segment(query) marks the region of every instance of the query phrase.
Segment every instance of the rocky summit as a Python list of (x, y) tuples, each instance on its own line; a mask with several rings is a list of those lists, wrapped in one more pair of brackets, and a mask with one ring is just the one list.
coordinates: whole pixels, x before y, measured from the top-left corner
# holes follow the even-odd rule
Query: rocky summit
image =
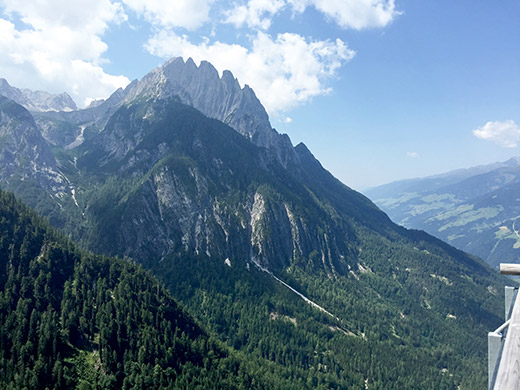
[[(278, 159), (283, 165), (294, 164), (297, 160), (288, 136), (279, 134), (270, 125), (268, 114), (256, 96), (253, 90), (247, 85), (241, 87), (238, 81), (230, 71), (224, 70), (221, 77), (215, 68), (208, 61), (202, 61), (198, 67), (191, 58), (186, 61), (177, 56), (144, 76), (141, 80), (133, 82), (123, 90), (119, 90), (107, 100), (105, 104), (127, 103), (139, 98), (167, 99), (173, 97), (182, 103), (193, 107), (201, 112), (207, 117), (216, 119), (228, 125), (252, 141), (255, 145), (269, 148), (274, 151)], [(97, 106), (104, 104), (97, 102)]]
[(218, 72), (208, 61), (202, 61), (198, 67), (191, 58), (185, 62), (181, 57), (173, 59), (146, 75), (141, 81), (131, 84), (125, 91), (125, 101), (133, 101), (137, 96), (160, 98), (176, 97), (181, 102), (197, 109), (210, 118), (217, 119), (233, 128), (259, 146), (270, 146), (278, 134), (272, 130), (266, 111), (249, 86), (240, 87), (238, 80), (228, 71), (224, 71), (221, 78)]

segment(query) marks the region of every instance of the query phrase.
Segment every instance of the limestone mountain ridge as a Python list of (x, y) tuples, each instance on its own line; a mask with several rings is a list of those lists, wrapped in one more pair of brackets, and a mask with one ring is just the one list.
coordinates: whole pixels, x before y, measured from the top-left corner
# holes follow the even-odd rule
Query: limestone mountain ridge
[(53, 94), (39, 90), (35, 91), (28, 89), (19, 89), (10, 85), (6, 79), (0, 78), (0, 94), (15, 101), (29, 110), (34, 111), (72, 111), (77, 109), (76, 104), (70, 96), (70, 95), (65, 92), (57, 94)]

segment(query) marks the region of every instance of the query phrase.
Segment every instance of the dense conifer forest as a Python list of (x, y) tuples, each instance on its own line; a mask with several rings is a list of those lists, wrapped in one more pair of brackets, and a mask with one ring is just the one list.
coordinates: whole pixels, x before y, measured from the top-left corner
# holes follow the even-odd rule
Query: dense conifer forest
[(79, 250), (68, 240), (64, 238), (47, 223), (8, 193), (0, 192), (0, 328), (0, 389), (146, 389), (271, 388), (246, 372), (244, 365), (234, 354), (211, 338), (180, 308), (159, 283), (140, 267), (125, 260), (102, 257)]
[[(188, 304), (192, 312), (230, 346), (223, 345), (196, 323), (142, 267), (124, 259), (116, 259), (95, 255), (79, 249), (9, 193), (0, 192), (0, 255), (2, 271), (0, 285), (0, 386), (7, 389), (209, 389), (360, 389), (368, 382), (373, 389), (430, 388), (454, 390), (457, 382), (468, 388), (477, 388), (485, 378), (485, 373), (478, 371), (475, 350), (464, 342), (444, 350), (443, 345), (455, 342), (433, 316), (430, 327), (424, 326), (416, 329), (405, 319), (388, 333), (385, 323), (393, 316), (391, 307), (380, 306), (377, 311), (388, 316), (380, 325), (349, 307), (336, 306), (335, 301), (348, 302), (342, 294), (359, 294), (345, 285), (332, 290), (316, 285), (315, 290), (329, 295), (330, 306), (343, 317), (343, 321), (314, 309), (284, 287), (273, 283), (269, 276), (259, 270), (228, 266), (199, 257), (172, 258), (155, 271), (168, 281), (170, 290)], [(307, 279), (295, 268), (289, 281), (303, 290)], [(453, 351), (467, 348), (469, 356), (461, 360)], [(412, 303), (404, 316), (417, 309)], [(368, 296), (367, 305), (375, 298)]]

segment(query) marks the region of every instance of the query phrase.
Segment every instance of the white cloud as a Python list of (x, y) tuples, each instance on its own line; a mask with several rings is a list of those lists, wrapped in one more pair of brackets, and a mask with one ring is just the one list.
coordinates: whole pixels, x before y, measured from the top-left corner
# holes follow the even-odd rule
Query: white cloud
[(518, 147), (517, 146), (520, 139), (520, 126), (516, 124), (513, 120), (507, 120), (505, 121), (489, 121), (483, 126), (473, 131), (473, 134), (478, 138), (491, 141), (503, 147), (510, 148)]
[(406, 153), (407, 157), (415, 159), (415, 158), (419, 158), (420, 156), (420, 154), (416, 152), (408, 152)]
[(231, 23), (238, 27), (245, 26), (259, 28), (265, 30), (269, 28), (274, 15), (284, 9), (290, 8), (296, 13), (302, 13), (309, 7), (313, 7), (323, 14), (342, 28), (350, 28), (358, 30), (368, 28), (374, 28), (383, 27), (389, 24), (400, 12), (395, 9), (395, 0), (248, 0), (247, 3), (238, 4), (232, 9), (226, 12), (226, 22)]
[(29, 1), (11, 0), (1, 0), (0, 2), (5, 8), (6, 14), (15, 14), (19, 15), (24, 23), (31, 26), (37, 30), (44, 30), (51, 26), (60, 26), (65, 27), (71, 30), (80, 30), (86, 33), (100, 34), (106, 30), (108, 22), (114, 21), (119, 22), (126, 20), (126, 16), (120, 3), (113, 3), (109, 0), (76, 0), (72, 2), (68, 0)]
[(109, 23), (119, 23), (125, 20), (126, 16), (120, 4), (105, 0), (79, 0), (71, 3), (65, 0), (31, 1), (3, 0), (2, 4), (5, 8), (5, 13), (12, 17), (19, 17), (26, 27), (18, 28), (9, 20), (0, 18), (0, 75), (8, 80), (13, 86), (47, 90), (51, 92), (68, 91), (80, 106), (92, 99), (107, 96), (120, 86), (125, 86), (129, 81), (126, 77), (107, 75), (101, 67), (104, 60), (102, 56), (108, 47), (100, 37), (106, 31)]
[(256, 30), (266, 30), (270, 27), (273, 17), (285, 9), (301, 14), (309, 7), (314, 7), (340, 26), (357, 29), (383, 26), (389, 23), (396, 14), (393, 0), (238, 0), (233, 9), (224, 12), (227, 23), (252, 28), (247, 46), (224, 43), (214, 38), (217, 25), (213, 25), (212, 42), (206, 39), (196, 44), (185, 36), (179, 35), (177, 28), (195, 30), (210, 21), (210, 13), (215, 14), (228, 6), (220, 0), (76, 0), (72, 2), (68, 0), (0, 0), (0, 9), (4, 9), (0, 21), (0, 77), (5, 77), (13, 86), (57, 92), (68, 91), (80, 106), (93, 99), (107, 96), (117, 88), (125, 86), (129, 81), (126, 77), (106, 74), (102, 68), (107, 61), (103, 56), (108, 47), (102, 38), (109, 27), (129, 20), (126, 12), (132, 11), (140, 18), (150, 23), (153, 34), (145, 45), (150, 53), (166, 58), (173, 56), (193, 57), (196, 61), (209, 60), (220, 70), (231, 69), (241, 82), (251, 85), (270, 112), (284, 111), (296, 105), (309, 101), (312, 97), (329, 93), (326, 83), (343, 63), (355, 55), (342, 40), (315, 40), (296, 34), (288, 33), (272, 36)]
[(335, 21), (341, 28), (350, 28), (358, 30), (366, 28), (377, 28), (387, 26), (399, 12), (395, 11), (395, 0), (310, 0), (311, 3), (320, 11)]
[(292, 123), (292, 121), (293, 121), (291, 117), (286, 117), (284, 121), (287, 125), (288, 124)]
[(260, 28), (266, 31), (270, 26), (273, 15), (278, 12), (288, 4), (285, 0), (249, 0), (247, 4), (237, 5), (231, 10), (226, 11), (225, 13), (227, 17), (225, 21), (226, 23), (230, 23), (238, 27), (245, 25), (254, 28)]
[(209, 13), (213, 0), (123, 0), (124, 4), (134, 11), (139, 15), (144, 16), (146, 20), (155, 25), (169, 28), (182, 27), (192, 30), (202, 26), (205, 22), (209, 20)]
[(269, 113), (276, 113), (287, 110), (299, 104), (309, 101), (312, 97), (329, 93), (330, 89), (325, 86), (325, 82), (335, 75), (335, 71), (346, 61), (350, 60), (355, 54), (340, 38), (335, 41), (318, 41), (308, 40), (298, 34), (286, 33), (277, 35), (274, 40), (270, 35), (260, 32), (251, 37), (251, 49), (235, 44), (229, 44), (218, 42), (211, 43), (207, 40), (197, 45), (190, 42), (187, 36), (180, 36), (171, 31), (160, 31), (149, 40), (145, 48), (152, 54), (166, 58), (176, 56), (191, 57), (197, 62), (207, 60), (221, 71), (227, 69), (231, 70), (240, 82), (251, 86)]

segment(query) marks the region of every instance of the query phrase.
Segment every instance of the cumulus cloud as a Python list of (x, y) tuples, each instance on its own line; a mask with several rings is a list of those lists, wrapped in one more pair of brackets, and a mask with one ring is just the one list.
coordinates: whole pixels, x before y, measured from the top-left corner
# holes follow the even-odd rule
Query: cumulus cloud
[(247, 4), (236, 5), (234, 8), (225, 12), (226, 16), (225, 22), (230, 23), (238, 27), (246, 25), (251, 28), (259, 28), (266, 30), (270, 27), (273, 15), (278, 12), (287, 5), (287, 1), (283, 0), (249, 0)]
[(108, 22), (114, 21), (119, 22), (126, 20), (126, 15), (120, 3), (113, 3), (109, 0), (76, 0), (72, 2), (65, 0), (31, 1), (7, 0), (0, 1), (5, 8), (6, 14), (17, 14), (25, 24), (29, 25), (38, 30), (44, 30), (51, 26), (62, 26), (74, 30), (80, 30), (86, 33), (100, 34), (106, 30)]
[(205, 22), (209, 20), (209, 13), (213, 0), (171, 0), (167, 1), (161, 0), (123, 0), (124, 4), (137, 13), (142, 16), (152, 24), (169, 28), (181, 27), (192, 30), (202, 26)]
[(504, 121), (489, 121), (483, 126), (473, 131), (473, 134), (478, 138), (491, 141), (503, 147), (510, 148), (517, 147), (520, 140), (520, 126), (516, 124), (513, 120), (508, 120)]
[[(394, 0), (236, 0), (230, 9), (216, 0), (178, 0), (174, 2), (166, 2), (158, 0), (122, 0), (126, 6), (145, 18), (153, 25), (153, 33), (145, 45), (149, 53), (167, 59), (174, 56), (191, 57), (197, 62), (208, 60), (219, 70), (230, 69), (242, 83), (250, 84), (270, 114), (288, 110), (295, 106), (309, 101), (312, 97), (329, 93), (328, 80), (335, 75), (337, 69), (355, 55), (341, 39), (331, 40), (313, 40), (295, 33), (286, 33), (273, 36), (266, 33), (276, 15), (285, 10), (292, 11), (294, 16), (311, 7), (322, 13), (326, 19), (344, 28), (358, 29), (382, 27), (387, 25), (400, 13), (396, 10)], [(192, 35), (180, 35), (177, 26), (189, 29), (198, 28), (208, 21), (212, 7), (223, 11), (224, 19), (218, 21), (234, 25), (238, 28), (249, 28), (248, 43), (244, 45), (226, 43), (214, 38), (203, 38), (201, 42), (194, 40)]]
[(389, 24), (399, 12), (395, 11), (395, 0), (310, 0), (311, 3), (320, 11), (335, 21), (340, 27), (347, 28), (352, 28), (358, 30), (366, 28), (374, 28), (383, 27)]
[(408, 152), (406, 153), (407, 157), (415, 159), (420, 157), (420, 154), (416, 152)]
[(192, 44), (188, 37), (178, 35), (171, 31), (159, 31), (148, 41), (146, 48), (152, 54), (166, 58), (176, 56), (191, 57), (197, 62), (207, 60), (221, 71), (227, 69), (231, 70), (240, 82), (250, 85), (266, 108), (271, 114), (287, 110), (299, 104), (309, 101), (312, 97), (329, 93), (331, 89), (324, 85), (328, 79), (334, 76), (336, 70), (346, 61), (350, 60), (355, 54), (342, 40), (309, 40), (297, 34), (289, 33), (279, 34), (274, 38), (264, 32), (259, 32), (251, 38), (250, 48), (235, 44), (228, 44), (217, 41), (211, 44), (208, 39), (200, 44)]
[(2, 0), (5, 14), (12, 18), (18, 18), (26, 25), (18, 29), (11, 20), (0, 18), (0, 74), (7, 79), (12, 85), (34, 89), (43, 89), (52, 92), (68, 91), (80, 106), (95, 98), (106, 97), (117, 88), (128, 84), (129, 80), (125, 77), (106, 74), (101, 67), (104, 61), (102, 56), (108, 47), (100, 37), (108, 27), (109, 23), (119, 23), (127, 19), (121, 4), (105, 0), (80, 0), (73, 2), (62, 0), (51, 0), (44, 2), (9, 0)]
[(241, 4), (237, 4), (234, 8), (226, 12), (227, 17), (226, 22), (231, 23), (238, 27), (245, 26), (259, 28), (266, 30), (270, 27), (273, 16), (281, 10), (289, 8), (295, 13), (302, 13), (309, 7), (313, 7), (342, 28), (350, 28), (358, 30), (369, 28), (374, 28), (383, 27), (389, 24), (396, 16), (400, 14), (396, 9), (394, 0), (249, 0)]
[[(191, 57), (197, 61), (208, 60), (220, 70), (229, 69), (244, 83), (251, 85), (270, 113), (287, 110), (316, 96), (330, 93), (327, 81), (334, 77), (338, 68), (355, 55), (342, 40), (316, 40), (293, 33), (273, 35), (266, 34), (276, 14), (288, 9), (295, 15), (312, 6), (331, 21), (344, 28), (359, 29), (386, 26), (398, 13), (395, 9), (394, 0), (239, 0), (231, 6), (219, 0), (177, 0), (173, 1), (151, 0), (56, 0), (39, 1), (0, 0), (0, 7), (3, 11), (0, 22), (0, 76), (7, 78), (12, 85), (55, 92), (68, 91), (81, 107), (93, 99), (105, 97), (119, 87), (124, 87), (129, 81), (126, 77), (108, 74), (102, 69), (107, 60), (103, 56), (108, 47), (103, 37), (110, 26), (128, 21), (128, 12), (149, 23), (151, 34), (145, 46), (151, 54), (166, 58), (174, 56)], [(250, 29), (245, 36), (248, 42), (242, 45), (225, 43), (215, 38), (218, 24), (223, 22)], [(197, 29), (206, 25), (219, 12), (223, 12), (213, 25), (212, 43), (207, 37), (200, 42)], [(179, 35), (179, 28), (190, 31), (191, 36)]]

